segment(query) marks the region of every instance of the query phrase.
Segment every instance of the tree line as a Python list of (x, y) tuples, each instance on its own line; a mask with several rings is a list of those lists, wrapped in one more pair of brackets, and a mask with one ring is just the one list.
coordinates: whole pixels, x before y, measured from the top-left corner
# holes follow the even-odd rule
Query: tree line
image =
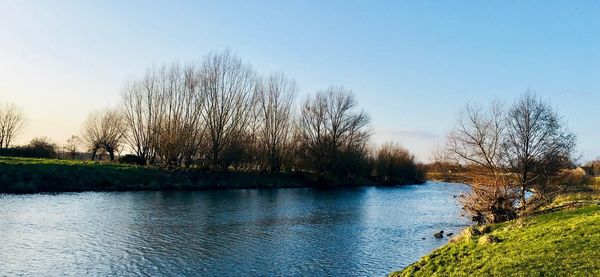
[[(176, 63), (149, 67), (142, 75), (129, 79), (123, 87), (120, 106), (92, 112), (84, 123), (80, 140), (94, 161), (100, 153), (107, 153), (109, 161), (117, 160), (120, 152), (131, 153), (120, 158), (121, 161), (162, 167), (170, 170), (199, 169), (214, 171), (238, 170), (275, 173), (301, 171), (316, 175), (320, 180), (361, 176), (374, 177), (389, 183), (420, 180), (425, 176), (412, 154), (398, 144), (389, 143), (380, 147), (370, 145), (370, 116), (360, 109), (352, 92), (346, 88), (333, 86), (317, 92), (298, 105), (296, 98), (298, 91), (295, 81), (281, 72), (262, 75), (229, 51), (208, 54), (199, 63)], [(75, 155), (79, 138), (73, 136), (65, 146), (65, 151)]]

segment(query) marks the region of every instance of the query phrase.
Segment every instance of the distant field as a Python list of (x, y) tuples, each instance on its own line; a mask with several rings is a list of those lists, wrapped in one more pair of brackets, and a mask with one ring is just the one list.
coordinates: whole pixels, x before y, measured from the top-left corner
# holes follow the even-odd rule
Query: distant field
[(40, 165), (63, 166), (78, 166), (97, 167), (120, 168), (122, 169), (127, 168), (140, 168), (139, 166), (124, 164), (113, 163), (95, 162), (90, 161), (70, 160), (53, 159), (39, 158), (30, 158), (12, 157), (0, 156), (0, 164), (7, 165)]
[(453, 173), (431, 172), (427, 172), (426, 175), (425, 179), (434, 181), (449, 182), (464, 183), (466, 182), (468, 178), (467, 174), (463, 173)]
[(558, 196), (555, 200), (552, 206), (562, 205), (573, 202), (583, 202), (600, 203), (600, 177), (595, 177), (593, 183), (575, 192), (564, 193)]

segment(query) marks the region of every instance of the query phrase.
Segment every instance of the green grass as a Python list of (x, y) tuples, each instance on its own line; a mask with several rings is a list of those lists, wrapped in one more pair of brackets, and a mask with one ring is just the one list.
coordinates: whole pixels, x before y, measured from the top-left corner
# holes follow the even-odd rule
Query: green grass
[[(321, 186), (316, 177), (307, 173), (300, 172), (271, 174), (267, 173), (240, 171), (216, 172), (210, 172), (197, 169), (169, 171), (150, 166), (141, 166), (102, 162), (10, 157), (0, 156), (0, 193), (70, 192), (87, 191), (120, 191), (143, 190), (189, 190), (212, 189), (265, 188), (304, 187)], [(335, 179), (325, 185), (332, 187), (363, 186), (384, 185), (371, 178), (363, 177), (352, 177)], [(405, 181), (411, 184), (417, 181)]]
[(113, 163), (48, 159), (5, 157), (0, 156), (0, 193), (70, 192), (87, 191), (117, 191), (140, 190), (183, 190), (237, 188), (303, 187), (311, 185), (303, 174), (265, 174), (245, 172), (228, 172), (214, 173), (196, 170), (170, 172), (154, 167), (148, 167)]
[[(464, 231), (462, 237), (435, 251), (410, 266), (399, 272), (392, 273), (392, 276), (573, 276), (600, 276), (600, 206), (595, 205), (577, 209), (555, 212), (489, 226), (492, 230), (485, 234), (469, 236), (471, 228)], [(493, 242), (490, 237), (498, 241)]]
[(101, 190), (157, 189), (162, 186), (170, 186), (172, 180), (168, 173), (157, 169), (136, 166), (111, 163), (88, 162), (64, 160), (5, 157), (0, 157), (0, 192), (15, 192), (20, 193), (39, 192)]

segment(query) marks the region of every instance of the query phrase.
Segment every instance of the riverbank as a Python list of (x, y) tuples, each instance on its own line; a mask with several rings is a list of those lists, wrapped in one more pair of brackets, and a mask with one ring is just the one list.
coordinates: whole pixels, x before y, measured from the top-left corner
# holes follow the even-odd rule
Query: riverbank
[(425, 178), (426, 179), (432, 181), (442, 182), (463, 183), (468, 183), (468, 177), (466, 174), (462, 173), (450, 173), (444, 172), (434, 171), (432, 172), (427, 172)]
[[(267, 188), (302, 187), (318, 187), (319, 183), (314, 180), (313, 176), (305, 173), (290, 173), (266, 174), (251, 172), (212, 172), (197, 170), (189, 170), (167, 171), (159, 168), (113, 163), (48, 159), (5, 157), (0, 157), (0, 192), (7, 193), (64, 192), (95, 191), (125, 191), (148, 190), (195, 190), (218, 189)], [(373, 180), (366, 178), (353, 178), (349, 179), (336, 180), (337, 186), (364, 186), (383, 185)]]
[(393, 273), (390, 276), (430, 276), (434, 275), (445, 276), (467, 275), (480, 276), (595, 276), (600, 275), (600, 263), (596, 260), (600, 253), (600, 205), (591, 205), (583, 208), (559, 211), (479, 228), (471, 227), (465, 230), (462, 234), (447, 245), (433, 252), (401, 271)]

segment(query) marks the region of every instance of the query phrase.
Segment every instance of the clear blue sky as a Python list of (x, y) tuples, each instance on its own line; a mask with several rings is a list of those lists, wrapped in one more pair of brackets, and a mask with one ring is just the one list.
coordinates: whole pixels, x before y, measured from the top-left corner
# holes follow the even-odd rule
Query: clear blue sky
[(593, 1), (267, 1), (32, 1), (0, 0), (0, 102), (12, 101), (25, 109), (30, 123), (21, 143), (35, 136), (48, 136), (61, 143), (70, 135), (79, 132), (88, 111), (118, 104), (121, 87), (128, 76), (141, 74), (150, 64), (199, 60), (210, 51), (229, 48), (260, 72), (281, 71), (296, 79), (302, 96), (333, 85), (342, 85), (353, 90), (361, 106), (371, 114), (375, 141), (397, 140), (416, 153), (420, 159), (427, 160), (432, 146), (443, 141), (444, 134), (453, 126), (456, 112), (467, 103), (486, 103), (496, 98), (509, 102), (528, 89), (533, 89), (563, 114), (569, 126), (578, 136), (578, 150), (586, 160), (600, 155), (600, 2)]

